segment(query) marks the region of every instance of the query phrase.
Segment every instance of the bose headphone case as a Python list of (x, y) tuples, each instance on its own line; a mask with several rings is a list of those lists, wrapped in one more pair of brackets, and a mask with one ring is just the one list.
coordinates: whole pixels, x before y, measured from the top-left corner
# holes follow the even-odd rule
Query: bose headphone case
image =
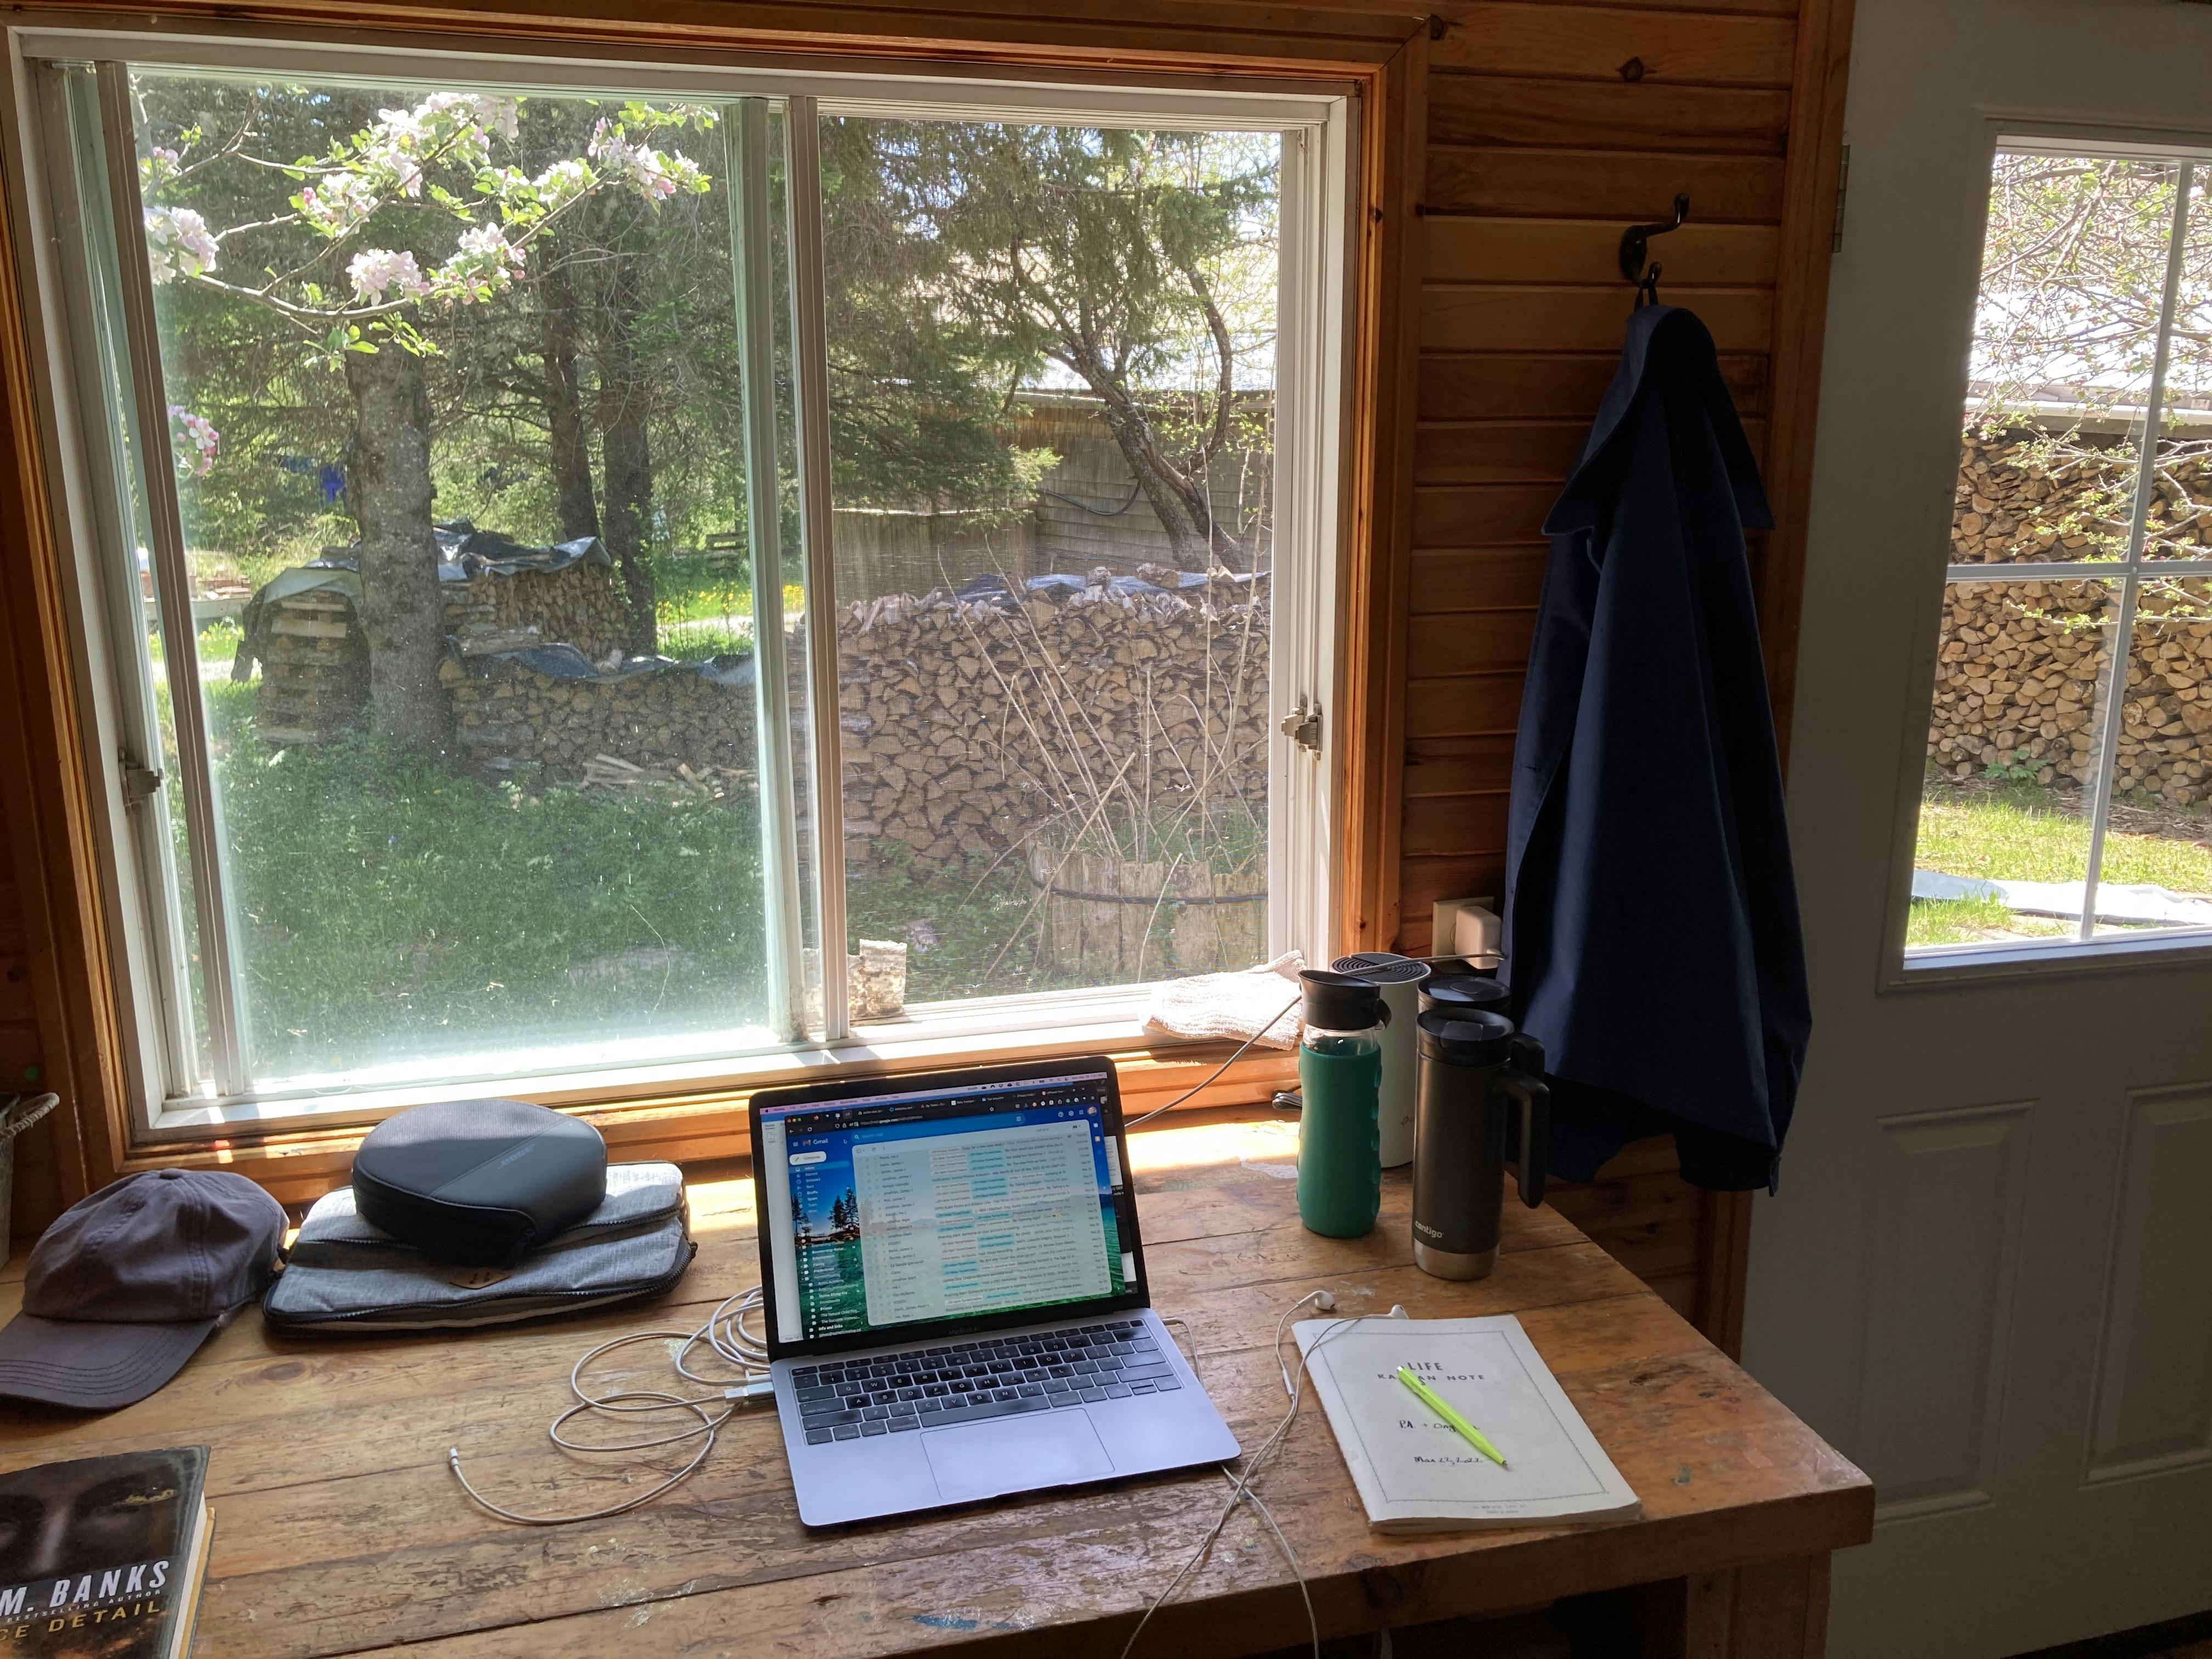
[(606, 1155), (603, 1138), (592, 1125), (540, 1106), (514, 1100), (495, 1099), (433, 1103), (402, 1112), (370, 1130), (356, 1153), (350, 1176), (358, 1215), (374, 1226), (439, 1260), (465, 1266), (504, 1267), (592, 1214), (605, 1196)]

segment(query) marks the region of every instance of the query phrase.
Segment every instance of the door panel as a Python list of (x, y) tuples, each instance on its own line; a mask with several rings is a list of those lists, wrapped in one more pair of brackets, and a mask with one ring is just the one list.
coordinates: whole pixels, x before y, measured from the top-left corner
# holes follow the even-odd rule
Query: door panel
[(2203, 1174), (2212, 1168), (2212, 1085), (2138, 1095), (2130, 1103), (2119, 1191), (2118, 1237), (2100, 1359), (2088, 1479), (2110, 1480), (2179, 1469), (2212, 1457), (2212, 1203), (2208, 1203)]
[[(1903, 954), (1923, 790), (1950, 805), (2002, 738), (2020, 787), (2075, 787), (2079, 731), (2116, 654), (2172, 688), (2131, 689), (2114, 729), (2122, 793), (2198, 714), (2157, 600), (2123, 618), (2113, 545), (2021, 527), (2012, 495), (1961, 489), (1961, 450), (1994, 155), (2007, 134), (2109, 143), (2126, 135), (2195, 167), (2193, 222), (2212, 213), (2212, 8), (2160, 0), (1858, 0), (1848, 109), (1849, 191), (1831, 288), (1789, 791), (1816, 1018), (1812, 1048), (1777, 1197), (1756, 1209), (1745, 1335), (1746, 1364), (1875, 1480), (1880, 1504), (1874, 1542), (1836, 1561), (1830, 1641), (1837, 1655), (1990, 1659), (2212, 1607), (2212, 954), (2160, 944), (2166, 954), (2053, 957), (2032, 925), (2013, 930), (2041, 959), (1915, 974)], [(2072, 844), (2094, 815), (2080, 811), (2000, 876), (2080, 885)], [(2198, 491), (2182, 477), (2138, 540), (2157, 559)], [(1988, 580), (1957, 566), (2055, 556), (2070, 587), (2025, 569)], [(2195, 892), (2195, 865), (2178, 855), (2168, 886)], [(1927, 787), (1931, 758), (1953, 775), (1948, 794)], [(2109, 457), (2126, 451), (2124, 422), (2100, 434)], [(2179, 289), (2185, 304), (2202, 280), (2192, 255)]]
[(1988, 1502), (1995, 1484), (2008, 1329), (2018, 1260), (2030, 1104), (1883, 1121), (1863, 1379), (1862, 1443), (1869, 1471), (1878, 1470), (1878, 1514), (1889, 1517)]

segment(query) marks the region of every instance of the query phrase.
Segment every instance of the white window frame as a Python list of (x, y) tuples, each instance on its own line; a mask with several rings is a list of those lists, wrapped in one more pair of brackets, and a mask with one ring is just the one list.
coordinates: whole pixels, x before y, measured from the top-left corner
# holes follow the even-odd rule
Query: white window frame
[[(1899, 878), (1893, 890), (1890, 960), (1885, 988), (1929, 988), (1984, 978), (2100, 971), (2124, 965), (2150, 965), (2197, 957), (2212, 945), (2212, 927), (2171, 927), (2117, 934), (2095, 933), (2095, 904), (2115, 781), (2140, 587), (2145, 577), (2212, 577), (2212, 559), (2145, 559), (2148, 512), (2155, 494), (2155, 454), (2163, 418), (2166, 386), (2191, 208), (2212, 194), (2212, 145), (2201, 137), (2164, 139), (2088, 131), (2045, 123), (1998, 121), (1990, 125), (1983, 169), (1984, 206), (1997, 156), (2007, 153), (2175, 163), (2182, 171), (2170, 228), (2153, 370), (2142, 405), (2124, 408), (2137, 448), (2138, 467), (2124, 557), (2118, 561), (1948, 563), (1937, 615), (1956, 585), (2034, 580), (2099, 580), (2112, 587), (2115, 617), (2112, 653), (2099, 676), (2092, 728), (2101, 762), (2090, 801), (2090, 842), (2085, 867), (2083, 908), (2071, 937), (1914, 947), (1905, 943), (1922, 794), (1913, 787), (1900, 804)], [(1973, 293), (1978, 307), (1985, 237), (1976, 239)], [(1927, 707), (1933, 708), (1933, 672)]]
[[(341, 1091), (223, 1089), (212, 1097), (175, 1086), (191, 1043), (187, 981), (171, 941), (181, 938), (166, 820), (171, 794), (185, 795), (195, 848), (218, 845), (200, 719), (192, 627), (169, 629), (168, 673), (190, 693), (173, 697), (186, 784), (133, 807), (125, 789), (126, 763), (158, 771), (150, 688), (131, 684), (134, 652), (117, 648), (115, 630), (137, 624), (137, 594), (119, 595), (115, 461), (105, 453), (99, 362), (102, 331), (57, 254), (76, 201), (51, 175), (67, 115), (51, 108), (40, 63), (100, 64), (392, 86), (487, 83), (514, 92), (781, 100), (787, 113), (801, 530), (812, 699), (811, 823), (842, 824), (834, 561), (831, 555), (816, 114), (1280, 132), (1283, 136), (1269, 771), (1269, 951), (1325, 959), (1338, 926), (1330, 822), (1339, 749), (1328, 704), (1335, 675), (1338, 561), (1350, 457), (1340, 440), (1347, 400), (1357, 99), (1342, 83), (1225, 79), (1127, 86), (994, 71), (980, 76), (763, 68), (714, 54), (640, 64), (603, 52), (485, 52), (478, 42), (382, 44), (124, 27), (11, 27), (5, 120), (15, 133), (8, 183), (33, 232), (21, 252), (58, 544), (74, 591), (85, 747), (106, 841), (106, 881), (125, 1065), (142, 1135), (183, 1139), (237, 1128), (319, 1127), (495, 1085), (539, 1099), (645, 1099), (789, 1079), (813, 1070), (1123, 1044), (1139, 1040), (1144, 986), (989, 997), (921, 1007), (896, 1027), (851, 1028), (842, 947), (823, 951), (824, 1029), (812, 1039), (665, 1058), (665, 1041), (641, 1042), (636, 1054), (470, 1056), (423, 1077), (364, 1079)], [(159, 379), (133, 376), (164, 617), (191, 604)], [(764, 848), (770, 929), (791, 934), (775, 1011), (796, 1022), (798, 893), (776, 876), (797, 866)], [(814, 859), (821, 939), (842, 945), (845, 927), (843, 859)], [(136, 202), (136, 149), (117, 161), (128, 109), (106, 98), (109, 188), (118, 200)], [(225, 934), (220, 892), (196, 881), (202, 939)], [(1318, 748), (1292, 741), (1285, 720), (1303, 708), (1322, 714)], [(158, 365), (149, 303), (122, 331), (138, 331), (137, 361)], [(235, 998), (226, 948), (209, 1011)], [(238, 1057), (216, 1039), (216, 1065), (236, 1082)]]

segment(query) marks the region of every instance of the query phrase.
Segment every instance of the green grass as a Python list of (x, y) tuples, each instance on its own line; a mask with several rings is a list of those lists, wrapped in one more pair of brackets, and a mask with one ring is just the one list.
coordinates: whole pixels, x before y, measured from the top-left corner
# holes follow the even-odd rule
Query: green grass
[(917, 866), (907, 848), (893, 843), (872, 866), (848, 873), (847, 902), (853, 937), (908, 942), (908, 1001), (922, 1002), (1093, 985), (1098, 978), (1058, 966), (1043, 952), (1037, 895), (1018, 856), (974, 859), (945, 871)]
[[(2090, 828), (2078, 797), (2022, 783), (1960, 786), (1931, 775), (1921, 802), (1915, 866), (1969, 878), (2053, 882), (2080, 881), (2086, 876)], [(2154, 884), (2184, 894), (2212, 895), (2212, 821), (2175, 811), (2160, 818), (2147, 807), (2122, 807), (2106, 832), (2100, 880), (2116, 884)], [(2057, 919), (2017, 916), (1996, 900), (1915, 901), (1908, 923), (1908, 945), (1961, 944), (1995, 938), (2057, 936), (2072, 932), (2072, 925)], [(2140, 821), (2156, 824), (2154, 829), (2135, 827)]]
[(373, 736), (272, 752), (251, 733), (249, 687), (207, 686), (256, 1073), (268, 1076), (324, 1072), (495, 1048), (721, 1030), (757, 1022), (764, 953), (757, 818), (750, 801), (730, 803), (638, 788), (611, 795), (558, 786), (534, 793), (398, 751)]

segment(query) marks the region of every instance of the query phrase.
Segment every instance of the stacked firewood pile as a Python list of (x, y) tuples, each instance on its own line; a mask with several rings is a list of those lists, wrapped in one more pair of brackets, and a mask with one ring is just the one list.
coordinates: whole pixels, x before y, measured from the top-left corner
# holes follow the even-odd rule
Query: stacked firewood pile
[[(2097, 684), (2113, 644), (2118, 593), (2102, 580), (1955, 583), (1948, 592), (1927, 753), (1942, 769), (1965, 777), (1991, 768), (2045, 783), (2087, 785), (2095, 775)], [(2091, 456), (2047, 467), (2022, 442), (1969, 441), (1962, 466), (1951, 557), (1957, 563), (2099, 559), (2124, 553), (2133, 473), (2127, 456)], [(2147, 582), (2139, 600), (2118, 744), (2117, 785), (2186, 805), (2205, 797), (2212, 704), (2212, 585), (2198, 578)], [(2152, 515), (2153, 550), (2171, 546), (2172, 556), (2202, 556), (2212, 524), (2194, 504), (2212, 501), (2212, 465), (2192, 459), (2166, 468)]]
[(556, 645), (486, 657), (448, 659), (440, 672), (453, 702), (457, 739), (465, 750), (502, 770), (516, 761), (532, 763), (545, 780), (610, 782), (610, 760), (677, 775), (688, 764), (696, 778), (710, 771), (754, 771), (755, 757), (752, 659), (684, 664), (649, 658), (602, 669), (570, 646)]
[(886, 842), (905, 845), (920, 862), (938, 863), (1021, 842), (1042, 823), (1081, 814), (1086, 801), (1168, 799), (1196, 790), (1265, 802), (1269, 628), (1266, 584), (1218, 580), (1176, 592), (1118, 591), (1100, 572), (1086, 585), (966, 599), (951, 594), (892, 595), (848, 607), (838, 618), (848, 860), (872, 858)]
[(623, 645), (627, 617), (611, 568), (602, 563), (581, 560), (556, 570), (520, 569), (507, 574), (489, 568), (465, 581), (446, 583), (445, 620), (463, 655), (486, 655), (555, 643), (570, 644), (592, 660), (600, 661)]
[(269, 601), (270, 614), (259, 617), (254, 647), (261, 660), (261, 677), (253, 698), (256, 728), (264, 741), (279, 745), (323, 741), (360, 722), (368, 696), (368, 651), (366, 637), (356, 624), (352, 600), (337, 587), (319, 587)]

